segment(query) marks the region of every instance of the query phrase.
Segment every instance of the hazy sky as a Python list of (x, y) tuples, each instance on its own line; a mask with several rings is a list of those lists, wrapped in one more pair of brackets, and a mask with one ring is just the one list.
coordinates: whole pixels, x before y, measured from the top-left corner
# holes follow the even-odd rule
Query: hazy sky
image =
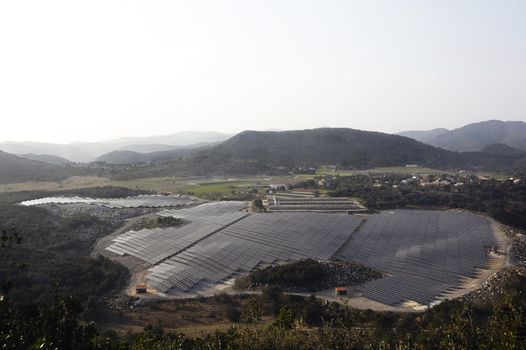
[(207, 130), (234, 132), (249, 129), (290, 129), (334, 126), (393, 132), (409, 129), (452, 128), (487, 119), (526, 120), (526, 1), (441, 0), (433, 1), (305, 1), (247, 1), (109, 1), (29, 1), (0, 1), (0, 140), (32, 140), (58, 142), (103, 140), (123, 136), (144, 136), (188, 130)]

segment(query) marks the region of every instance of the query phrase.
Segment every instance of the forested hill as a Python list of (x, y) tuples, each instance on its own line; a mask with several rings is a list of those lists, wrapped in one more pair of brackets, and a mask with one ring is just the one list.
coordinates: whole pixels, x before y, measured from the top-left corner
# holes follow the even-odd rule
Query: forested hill
[(97, 161), (105, 162), (109, 164), (130, 164), (146, 162), (152, 162), (165, 161), (184, 158), (188, 158), (194, 154), (212, 146), (190, 146), (188, 147), (183, 147), (167, 150), (144, 153), (126, 150), (120, 150), (107, 153), (97, 158)]
[(20, 157), (1, 151), (0, 152), (0, 183), (9, 183), (31, 181), (56, 181), (64, 179), (69, 176), (68, 175), (67, 171), (62, 167)]
[(27, 159), (28, 159), (46, 163), (56, 165), (68, 165), (72, 163), (72, 162), (65, 158), (53, 155), (47, 154), (37, 154), (32, 153), (28, 154), (24, 154), (16, 155)]
[(211, 152), (218, 156), (241, 160), (256, 160), (270, 165), (285, 166), (330, 164), (365, 168), (379, 166), (394, 166), (415, 163), (430, 166), (450, 164), (458, 162), (458, 154), (440, 149), (408, 138), (389, 134), (342, 128), (322, 128), (306, 130), (274, 132), (245, 131), (216, 146)]
[(403, 136), (344, 128), (322, 128), (305, 130), (274, 132), (245, 131), (233, 137), (210, 150), (210, 155), (219, 158), (246, 161), (257, 161), (268, 165), (290, 167), (302, 165), (317, 165), (330, 164), (354, 168), (369, 168), (387, 166), (397, 166), (411, 164), (446, 169), (468, 169), (514, 171), (524, 172), (526, 168), (526, 158), (523, 153), (508, 154), (504, 157), (494, 152), (470, 152), (462, 153), (445, 150)]

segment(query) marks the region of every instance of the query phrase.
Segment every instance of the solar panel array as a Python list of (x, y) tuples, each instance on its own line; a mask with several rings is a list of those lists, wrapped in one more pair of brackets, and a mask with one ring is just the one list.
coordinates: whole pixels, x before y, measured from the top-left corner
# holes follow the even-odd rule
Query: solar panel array
[(150, 208), (173, 207), (193, 204), (195, 201), (192, 197), (181, 195), (170, 196), (158, 195), (139, 195), (137, 196), (122, 198), (98, 198), (76, 197), (49, 197), (25, 201), (19, 204), (26, 206), (31, 206), (47, 204), (91, 204), (109, 207), (110, 208), (133, 208), (146, 207)]
[[(111, 245), (105, 249), (111, 252), (120, 255), (128, 254), (151, 264), (155, 264), (179, 252), (228, 225), (245, 217), (248, 213), (239, 211), (240, 202), (226, 203), (220, 202), (218, 203), (209, 203), (194, 207), (178, 210), (162, 212), (164, 216), (170, 215), (193, 221), (180, 227), (176, 227), (149, 229), (144, 229), (137, 231), (129, 231), (116, 237)], [(208, 210), (210, 215), (205, 215)]]
[(306, 212), (279, 212), (263, 214), (240, 211), (247, 206), (245, 202), (216, 202), (183, 209), (162, 210), (158, 215), (179, 217), (191, 222), (180, 227), (130, 231), (115, 238), (113, 244), (105, 249), (120, 255), (129, 254), (153, 265), (146, 277), (150, 285), (161, 292), (180, 293), (195, 291), (208, 286), (216, 285), (239, 274), (244, 274), (264, 265), (310, 258), (325, 260), (333, 258), (354, 261), (386, 273), (386, 277), (366, 283), (359, 288), (366, 297), (391, 305), (397, 305), (410, 300), (425, 304), (429, 304), (441, 295), (460, 286), (463, 278), (475, 276), (475, 269), (487, 267), (488, 262), (487, 255), (488, 248), (496, 245), (489, 221), (483, 217), (467, 213), (447, 211), (398, 210), (362, 217), (343, 214), (330, 214)]
[(214, 202), (202, 204), (194, 207), (182, 209), (169, 209), (161, 211), (156, 215), (163, 216), (171, 216), (186, 219), (190, 221), (198, 221), (209, 220), (216, 216), (236, 212), (246, 208), (248, 203), (240, 201), (225, 201), (223, 202)]
[(305, 258), (328, 259), (345, 243), (362, 222), (362, 218), (341, 214), (297, 213), (273, 213), (271, 214), (253, 214), (211, 235), (189, 248), (151, 268), (147, 278), (150, 285), (163, 292), (181, 293), (220, 283), (238, 273), (248, 272), (263, 264), (268, 264), (280, 261), (300, 260)]
[(341, 198), (333, 197), (335, 198), (319, 197), (307, 197), (285, 198), (277, 196), (268, 196), (268, 210), (271, 211), (341, 211), (343, 212), (360, 208), (355, 201), (345, 198)]
[(459, 287), (463, 277), (475, 277), (475, 268), (487, 268), (487, 248), (496, 245), (489, 221), (483, 217), (467, 213), (446, 211), (397, 210), (391, 213), (386, 212), (368, 217), (366, 223), (354, 234), (352, 238), (338, 253), (336, 257), (340, 259), (351, 260), (387, 273), (389, 276), (363, 284), (361, 290), (366, 297), (391, 305), (396, 305), (409, 300), (415, 301), (425, 305), (430, 303), (443, 293)]

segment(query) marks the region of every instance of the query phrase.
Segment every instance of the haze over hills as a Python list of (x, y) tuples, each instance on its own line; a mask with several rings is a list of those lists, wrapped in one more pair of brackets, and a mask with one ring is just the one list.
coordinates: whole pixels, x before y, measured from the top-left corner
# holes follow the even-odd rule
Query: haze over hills
[(508, 152), (504, 156), (496, 145), (493, 152), (468, 152), (462, 153), (445, 150), (405, 137), (389, 134), (341, 128), (325, 128), (319, 129), (273, 132), (245, 131), (214, 147), (198, 151), (183, 159), (170, 159), (144, 166), (123, 169), (115, 174), (120, 178), (163, 176), (202, 176), (286, 173), (294, 167), (303, 166), (335, 165), (350, 169), (364, 169), (391, 166), (402, 166), (413, 164), (441, 169), (474, 170), (526, 171), (526, 153)]
[[(199, 151), (207, 149), (215, 145), (215, 143), (207, 144), (200, 143), (195, 145), (176, 147), (172, 145), (172, 149), (149, 152), (146, 153), (124, 149), (110, 152), (98, 157), (96, 161), (112, 164), (129, 164), (159, 161), (166, 160), (170, 160), (189, 157)], [(142, 149), (147, 149), (146, 147)]]
[(424, 131), (416, 131), (418, 130), (405, 131), (397, 133), (395, 134), (397, 135), (411, 138), (422, 142), (427, 143), (434, 138), (449, 131), (448, 129), (444, 128), (437, 128), (432, 130)]
[(35, 142), (0, 142), (0, 149), (13, 154), (46, 154), (58, 156), (71, 161), (80, 162), (87, 162), (96, 160), (97, 157), (109, 152), (125, 148), (126, 150), (150, 152), (167, 150), (179, 146), (184, 146), (205, 143), (212, 143), (221, 141), (227, 139), (230, 135), (214, 132), (198, 132), (188, 131), (165, 135), (146, 137), (131, 137), (105, 141), (101, 142), (81, 143), (59, 144)]
[[(163, 151), (144, 153), (129, 151), (114, 151), (99, 157), (98, 161), (114, 164), (105, 171), (105, 165), (95, 164), (81, 164), (70, 167), (56, 166), (3, 153), (0, 165), (4, 182), (21, 182), (31, 180), (39, 180), (62, 179), (74, 173), (91, 174), (97, 173), (105, 176), (119, 178), (133, 178), (163, 176), (199, 176), (267, 174), (285, 174), (294, 167), (305, 166), (335, 165), (349, 169), (363, 169), (411, 164), (449, 170), (488, 170), (522, 172), (526, 172), (526, 152), (503, 144), (492, 144), (477, 152), (456, 152), (435, 147), (403, 136), (344, 128), (322, 128), (316, 129), (274, 132), (270, 131), (244, 131), (216, 145), (181, 147)], [(141, 164), (130, 168), (128, 164)], [(97, 171), (102, 166), (102, 173)]]
[(72, 163), (72, 162), (64, 158), (58, 156), (46, 154), (35, 154), (32, 153), (28, 154), (21, 154), (17, 156), (28, 159), (42, 162), (55, 165), (67, 165)]
[(6, 183), (30, 181), (56, 181), (64, 179), (69, 176), (63, 167), (57, 166), (42, 162), (19, 157), (2, 151), (0, 151), (0, 183)]
[(142, 137), (125, 137), (103, 142), (107, 144), (128, 145), (136, 145), (159, 144), (177, 146), (183, 146), (206, 142), (209, 143), (222, 141), (232, 136), (232, 135), (216, 132), (184, 131), (166, 135), (162, 135)]
[[(156, 160), (167, 158), (176, 158), (180, 154), (188, 155), (188, 153), (175, 151), (184, 148), (195, 148), (215, 145), (229, 138), (229, 135), (215, 132), (181, 132), (172, 134), (147, 137), (128, 137), (100, 142), (60, 144), (33, 142), (0, 142), (0, 149), (13, 154), (25, 154), (48, 155), (44, 156), (25, 156), (28, 158), (40, 160), (54, 164), (65, 164), (69, 161), (80, 162), (89, 162), (99, 160), (117, 164), (125, 164)], [(472, 124), (453, 130), (439, 128), (427, 131), (407, 131), (398, 133), (397, 135), (411, 138), (447, 150), (463, 152), (473, 152), (482, 151), (485, 147), (495, 144), (504, 144), (517, 149), (526, 150), (526, 122), (507, 122), (492, 120), (484, 122)], [(272, 131), (267, 132), (284, 134), (280, 137), (289, 137), (291, 131)], [(173, 157), (170, 152), (145, 156), (140, 154), (173, 151)], [(320, 128), (312, 130), (334, 130), (330, 128)], [(57, 158), (53, 159), (52, 155), (63, 159)], [(135, 153), (116, 151), (130, 151)]]
[(457, 129), (445, 131), (442, 129), (436, 129), (428, 131), (412, 131), (397, 133), (400, 135), (410, 137), (437, 147), (449, 150), (463, 152), (474, 152), (483, 150), (486, 147), (495, 144), (503, 144), (517, 149), (526, 150), (526, 123), (521, 121), (508, 121), (491, 120), (482, 122), (470, 124)]

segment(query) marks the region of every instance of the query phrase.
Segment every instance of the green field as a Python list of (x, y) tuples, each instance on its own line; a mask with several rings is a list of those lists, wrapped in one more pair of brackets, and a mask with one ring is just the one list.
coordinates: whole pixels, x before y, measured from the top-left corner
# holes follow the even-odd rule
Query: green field
[(391, 174), (454, 174), (448, 171), (429, 168), (422, 167), (410, 168), (399, 166), (401, 167), (382, 167), (363, 170), (333, 170), (326, 167), (320, 167), (315, 175), (330, 175), (349, 176), (361, 174), (367, 174), (371, 173), (376, 174), (384, 174), (382, 173)]
[[(89, 176), (91, 177), (73, 177), (61, 182), (29, 182), (0, 185), (0, 192), (35, 191), (50, 191), (69, 190), (83, 188), (105, 186), (117, 186), (133, 189), (151, 191), (161, 193), (186, 193), (191, 192), (198, 196), (208, 194), (229, 194), (233, 191), (238, 192), (249, 191), (257, 185), (267, 185), (275, 181), (271, 178), (259, 178), (229, 179), (224, 178), (210, 179), (192, 178), (160, 177), (125, 180), (113, 180), (105, 178)], [(285, 180), (281, 178), (274, 179), (279, 183), (288, 183), (302, 181), (302, 179), (295, 179), (291, 177)]]
[[(96, 176), (74, 177), (58, 182), (30, 182), (6, 184), (0, 185), (0, 192), (37, 191), (50, 191), (69, 190), (82, 188), (106, 186), (116, 186), (162, 193), (186, 193), (191, 192), (198, 196), (202, 196), (206, 194), (229, 194), (233, 191), (238, 192), (249, 191), (258, 185), (281, 184), (293, 184), (320, 176), (329, 175), (349, 176), (363, 174), (454, 174), (446, 171), (421, 167), (414, 168), (398, 167), (387, 167), (364, 170), (340, 171), (331, 169), (327, 167), (319, 167), (317, 174), (303, 174), (295, 176), (284, 176), (264, 178), (258, 177), (236, 178), (218, 178), (210, 179), (182, 177), (156, 177), (125, 180), (114, 180)], [(491, 178), (506, 178), (507, 174), (491, 173), (480, 173)]]

